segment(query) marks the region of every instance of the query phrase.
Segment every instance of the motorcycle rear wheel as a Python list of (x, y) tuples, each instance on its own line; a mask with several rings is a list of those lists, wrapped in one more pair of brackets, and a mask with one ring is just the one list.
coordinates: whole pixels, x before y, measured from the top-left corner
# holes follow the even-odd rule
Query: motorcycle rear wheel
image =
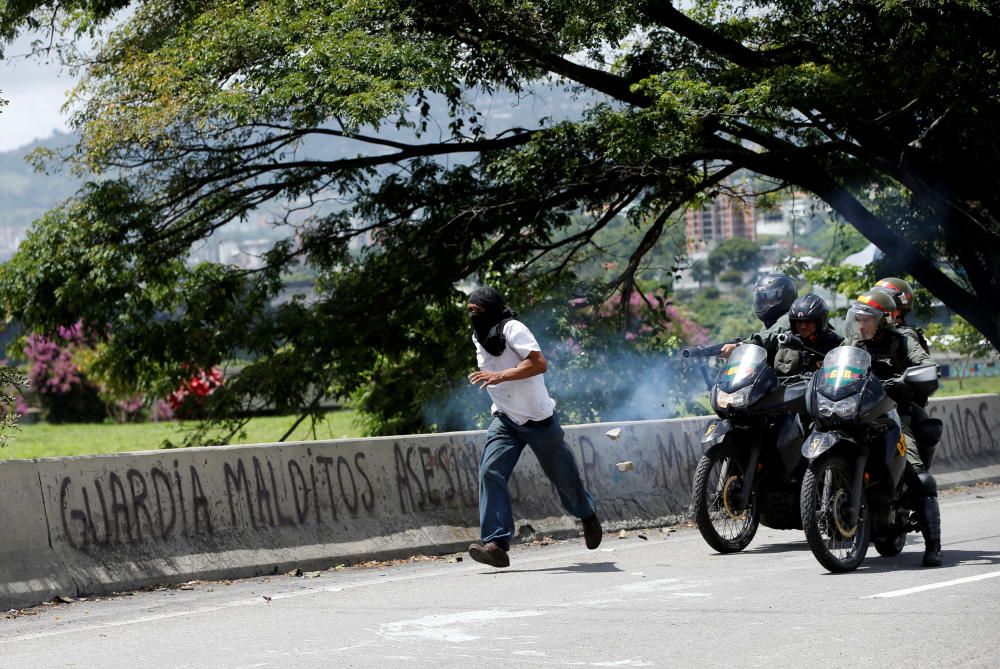
[(707, 543), (719, 553), (731, 553), (740, 551), (750, 544), (758, 529), (760, 518), (760, 507), (755, 490), (752, 492), (746, 508), (739, 508), (736, 499), (741, 491), (746, 472), (746, 464), (737, 457), (736, 449), (718, 449), (702, 456), (696, 471), (693, 489), (693, 509), (699, 531)]
[(866, 498), (862, 493), (860, 516), (853, 524), (848, 521), (846, 511), (850, 502), (852, 473), (845, 460), (834, 455), (810, 463), (802, 483), (801, 496), (801, 515), (807, 541), (814, 555), (823, 567), (834, 573), (841, 573), (855, 570), (864, 559), (869, 544), (870, 528)]

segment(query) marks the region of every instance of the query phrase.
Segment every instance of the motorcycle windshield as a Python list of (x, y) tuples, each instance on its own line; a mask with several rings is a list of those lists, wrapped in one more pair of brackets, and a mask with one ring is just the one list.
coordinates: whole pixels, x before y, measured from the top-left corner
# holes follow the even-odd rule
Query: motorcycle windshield
[(824, 396), (836, 401), (861, 390), (865, 377), (871, 366), (871, 358), (869, 354), (861, 349), (849, 346), (842, 346), (832, 350), (825, 356), (821, 370), (820, 391)]
[(742, 344), (734, 350), (728, 359), (726, 366), (721, 370), (717, 382), (719, 389), (726, 392), (732, 392), (739, 389), (748, 384), (754, 379), (760, 367), (766, 365), (767, 353), (765, 349), (755, 344)]

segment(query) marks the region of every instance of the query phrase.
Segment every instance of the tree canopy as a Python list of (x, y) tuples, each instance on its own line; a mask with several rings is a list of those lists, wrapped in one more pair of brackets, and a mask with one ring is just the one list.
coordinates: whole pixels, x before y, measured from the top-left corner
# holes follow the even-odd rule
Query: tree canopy
[(736, 237), (719, 242), (709, 253), (707, 260), (709, 269), (716, 274), (728, 269), (743, 272), (753, 271), (759, 267), (762, 257), (760, 246), (748, 239)]
[[(622, 215), (642, 233), (618, 273), (589, 295), (595, 306), (617, 289), (628, 306), (650, 252), (684, 206), (723, 187), (729, 177), (743, 170), (815, 193), (940, 299), (1000, 346), (1000, 283), (998, 162), (1000, 21), (995, 4), (973, 0), (902, 2), (898, 0), (699, 0), (679, 6), (665, 1), (344, 0), (141, 0), (94, 54), (78, 56), (86, 76), (75, 92), (73, 124), (82, 138), (66, 158), (92, 179), (74, 198), (42, 218), (1, 278), (7, 310), (33, 328), (51, 328), (81, 319), (96, 332), (110, 333), (101, 359), (124, 383), (151, 388), (190, 369), (236, 358), (251, 361), (219, 403), (267, 402), (294, 408), (315, 407), (319, 395), (368, 391), (366, 400), (407, 428), (427, 396), (416, 388), (443, 384), (469, 365), (469, 343), (456, 284), (473, 278), (500, 284), (516, 295), (557, 294), (579, 259), (601, 253), (594, 236)], [(256, 270), (184, 263), (191, 249), (227, 222), (258, 216), (264, 210), (290, 232)], [(14, 0), (0, 9), (0, 35), (62, 21), (77, 31), (93, 31), (127, 3), (120, 0)], [(548, 97), (555, 91), (578, 105), (578, 114), (504, 126), (491, 106), (497, 99)], [(274, 301), (287, 274), (305, 269), (316, 277), (317, 298)]]

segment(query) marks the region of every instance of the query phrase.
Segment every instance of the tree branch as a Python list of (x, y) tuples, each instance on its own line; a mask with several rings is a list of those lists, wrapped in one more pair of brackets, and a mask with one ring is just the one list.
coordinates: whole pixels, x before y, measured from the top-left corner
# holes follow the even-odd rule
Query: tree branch
[(631, 255), (629, 263), (624, 271), (613, 281), (609, 284), (610, 288), (622, 287), (622, 308), (623, 328), (627, 328), (627, 307), (635, 281), (635, 275), (643, 258), (655, 245), (662, 233), (669, 216), (680, 206), (705, 189), (720, 182), (742, 167), (736, 164), (731, 164), (720, 169), (703, 179), (699, 183), (680, 194), (663, 209), (646, 232), (639, 244)]
[(480, 25), (473, 30), (465, 29), (441, 23), (427, 23), (428, 29), (437, 34), (454, 39), (464, 44), (478, 49), (486, 42), (494, 41), (511, 47), (542, 68), (622, 101), (638, 107), (648, 107), (653, 101), (646, 96), (632, 92), (631, 87), (635, 82), (609, 72), (575, 63), (542, 47), (534, 41), (519, 35), (499, 31), (494, 26)]
[(801, 43), (764, 51), (754, 50), (692, 19), (676, 8), (673, 3), (660, 0), (649, 0), (641, 10), (642, 14), (654, 24), (668, 28), (681, 36), (737, 65), (754, 69), (781, 65), (798, 64), (808, 57), (815, 59), (818, 55), (809, 43)]

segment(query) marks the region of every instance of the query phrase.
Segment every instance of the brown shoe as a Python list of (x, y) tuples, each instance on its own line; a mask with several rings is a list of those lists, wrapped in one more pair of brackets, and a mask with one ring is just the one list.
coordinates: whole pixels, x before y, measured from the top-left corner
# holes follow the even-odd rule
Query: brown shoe
[(510, 562), (507, 552), (497, 544), (491, 541), (485, 544), (475, 543), (471, 544), (469, 548), (469, 554), (475, 561), (498, 568), (504, 568), (509, 566)]
[(600, 544), (602, 539), (603, 533), (602, 527), (596, 512), (589, 517), (582, 520), (585, 542), (587, 548), (592, 550), (597, 548)]

